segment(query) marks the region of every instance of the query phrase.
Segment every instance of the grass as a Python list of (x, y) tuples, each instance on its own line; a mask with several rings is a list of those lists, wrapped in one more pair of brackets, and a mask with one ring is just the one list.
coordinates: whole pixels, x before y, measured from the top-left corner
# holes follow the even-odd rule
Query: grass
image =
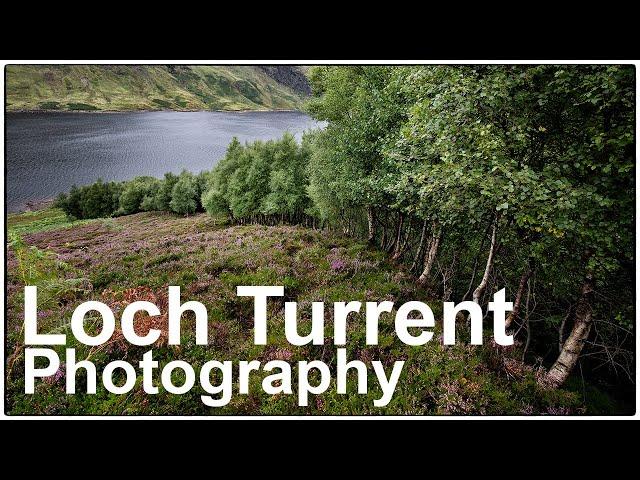
[(61, 209), (55, 208), (47, 208), (45, 209), (26, 212), (9, 214), (7, 218), (7, 226), (9, 234), (21, 235), (39, 232), (43, 232), (54, 229), (60, 229), (69, 227), (83, 225), (97, 220), (70, 220)]
[(75, 111), (104, 110), (115, 111), (172, 109), (177, 110), (254, 110), (299, 109), (302, 100), (300, 96), (274, 80), (258, 68), (247, 66), (141, 66), (119, 65), (9, 65), (6, 70), (6, 90), (7, 110), (62, 110)]
[[(192, 333), (185, 333), (181, 347), (154, 346), (154, 356), (162, 365), (179, 358), (196, 367), (211, 359), (231, 360), (288, 358), (290, 362), (318, 359), (335, 366), (336, 351), (330, 341), (333, 334), (331, 320), (325, 323), (326, 346), (293, 347), (285, 340), (281, 302), (270, 306), (269, 345), (254, 346), (251, 322), (253, 307), (250, 299), (235, 296), (236, 285), (284, 284), (287, 298), (298, 302), (301, 315), (300, 333), (308, 330), (311, 301), (381, 300), (424, 300), (435, 306), (415, 284), (411, 277), (387, 261), (383, 253), (344, 236), (292, 226), (226, 226), (204, 214), (181, 218), (167, 213), (143, 213), (112, 219), (70, 222), (54, 209), (9, 216), (8, 233), (19, 240), (10, 245), (8, 253), (8, 344), (7, 411), (12, 414), (254, 414), (259, 415), (302, 414), (467, 414), (508, 415), (609, 413), (612, 407), (606, 397), (594, 393), (594, 403), (577, 391), (541, 389), (536, 381), (536, 370), (518, 361), (520, 345), (507, 349), (490, 345), (470, 346), (467, 341), (445, 348), (438, 340), (438, 326), (433, 341), (422, 347), (407, 347), (395, 337), (392, 315), (381, 316), (379, 346), (365, 345), (363, 315), (351, 317), (348, 327), (348, 359), (380, 360), (387, 365), (399, 359), (406, 362), (396, 393), (388, 407), (375, 408), (371, 400), (379, 395), (374, 389), (367, 395), (355, 394), (354, 377), (349, 377), (349, 394), (337, 395), (333, 384), (326, 393), (312, 399), (308, 408), (298, 407), (294, 396), (266, 394), (260, 390), (261, 372), (251, 382), (251, 395), (238, 395), (236, 384), (231, 403), (220, 409), (207, 408), (200, 400), (198, 387), (184, 395), (144, 395), (139, 385), (127, 396), (110, 395), (99, 383), (97, 395), (65, 395), (64, 375), (57, 380), (37, 382), (36, 395), (24, 395), (23, 361), (23, 288), (26, 283), (39, 285), (40, 332), (52, 332), (66, 329), (73, 309), (81, 302), (93, 299), (116, 305), (123, 295), (160, 299), (168, 285), (181, 285), (184, 298), (202, 302), (208, 309), (210, 321), (210, 345), (196, 347)], [(99, 367), (118, 358), (136, 363), (147, 348), (114, 343), (110, 348), (95, 352), (69, 338), (69, 347), (77, 347), (77, 359), (89, 357)]]

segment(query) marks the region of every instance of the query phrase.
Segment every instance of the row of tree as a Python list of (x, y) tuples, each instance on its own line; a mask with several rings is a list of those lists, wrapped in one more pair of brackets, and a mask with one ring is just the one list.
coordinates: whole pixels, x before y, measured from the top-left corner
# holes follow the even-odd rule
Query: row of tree
[(308, 194), (308, 181), (307, 166), (310, 160), (314, 133), (305, 134), (299, 146), (292, 134), (286, 133), (280, 140), (258, 141), (243, 146), (235, 137), (228, 147), (225, 157), (215, 166), (210, 175), (208, 187), (202, 197), (202, 203), (207, 212), (213, 215), (224, 215), (233, 221), (271, 223), (285, 221), (295, 223), (313, 223), (315, 214), (312, 201)]
[(506, 285), (515, 307), (508, 321), (534, 358), (540, 356), (549, 368), (543, 382), (555, 387), (563, 384), (583, 353), (585, 371), (608, 365), (612, 371), (633, 377), (634, 161), (634, 69), (628, 66), (522, 66), (324, 67), (316, 67), (310, 72), (314, 96), (308, 107), (314, 117), (329, 124), (316, 136), (310, 160), (308, 193), (318, 215), (349, 234), (362, 235), (388, 250), (394, 260), (405, 262), (425, 287), (449, 297), (485, 303), (493, 292)]
[(60, 194), (56, 200), (55, 205), (63, 210), (68, 216), (79, 219), (96, 218), (125, 215), (131, 214), (143, 211), (169, 211), (185, 215), (192, 214), (198, 211), (203, 211), (201, 197), (206, 188), (209, 173), (205, 172), (195, 175), (184, 170), (179, 176), (168, 172), (162, 180), (151, 177), (137, 177), (132, 180), (123, 182), (104, 182), (100, 180), (92, 184), (80, 187), (74, 186), (68, 194)]
[(179, 175), (168, 173), (161, 179), (144, 176), (121, 182), (104, 182), (100, 180), (87, 186), (73, 187), (68, 194), (60, 194), (55, 204), (71, 217), (81, 219), (126, 215), (144, 211), (166, 211), (186, 215), (205, 210), (212, 215), (226, 217), (233, 222), (250, 222), (273, 223), (281, 222), (314, 224), (318, 216), (307, 190), (309, 184), (307, 171), (314, 133), (304, 134), (301, 146), (297, 143), (293, 135), (286, 132), (280, 140), (258, 141), (242, 145), (235, 137), (229, 145), (225, 157), (209, 172), (202, 172), (197, 175), (184, 171)]

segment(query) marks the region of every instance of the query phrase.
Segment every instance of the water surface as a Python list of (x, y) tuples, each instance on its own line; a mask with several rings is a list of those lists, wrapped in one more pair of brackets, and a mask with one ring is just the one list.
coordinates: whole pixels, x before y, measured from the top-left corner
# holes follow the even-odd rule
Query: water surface
[(306, 114), (298, 112), (124, 112), (117, 113), (6, 113), (6, 199), (8, 212), (22, 210), (26, 203), (54, 198), (58, 193), (68, 191), (72, 185), (85, 185), (101, 178), (106, 181), (130, 179), (139, 175), (161, 177), (167, 172), (179, 173), (184, 168), (195, 173), (211, 169), (224, 154), (227, 146), (235, 135), (241, 142), (278, 138), (287, 130), (300, 139), (303, 131), (319, 125)]

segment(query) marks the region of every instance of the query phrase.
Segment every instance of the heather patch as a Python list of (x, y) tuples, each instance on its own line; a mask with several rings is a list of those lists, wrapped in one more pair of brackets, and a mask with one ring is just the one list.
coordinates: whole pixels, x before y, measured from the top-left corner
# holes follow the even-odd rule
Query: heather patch
[[(158, 395), (146, 396), (138, 383), (130, 395), (116, 396), (100, 387), (95, 395), (83, 394), (83, 376), (78, 375), (76, 395), (65, 395), (64, 371), (37, 386), (35, 395), (24, 396), (22, 345), (22, 293), (25, 283), (39, 286), (39, 324), (44, 332), (66, 332), (73, 308), (85, 300), (105, 301), (117, 311), (130, 300), (149, 300), (164, 308), (168, 285), (181, 285), (183, 299), (203, 302), (209, 313), (209, 345), (195, 346), (193, 316), (184, 316), (183, 341), (179, 347), (166, 346), (166, 317), (136, 316), (135, 329), (140, 335), (155, 327), (163, 333), (153, 350), (161, 368), (172, 360), (183, 359), (196, 367), (211, 359), (246, 360), (323, 360), (333, 370), (337, 363), (330, 312), (325, 310), (325, 345), (291, 346), (284, 337), (283, 301), (298, 301), (300, 335), (309, 331), (312, 301), (430, 301), (405, 271), (384, 260), (384, 254), (363, 244), (336, 234), (299, 227), (249, 225), (225, 227), (206, 215), (182, 217), (164, 213), (142, 213), (103, 221), (98, 220), (61, 229), (30, 231), (8, 247), (8, 349), (7, 400), (10, 413), (189, 414), (521, 414), (584, 413), (579, 396), (567, 391), (546, 391), (537, 386), (535, 370), (518, 363), (518, 345), (511, 351), (498, 351), (496, 345), (443, 347), (441, 339), (419, 348), (406, 346), (394, 336), (393, 314), (381, 315), (378, 346), (366, 346), (363, 314), (349, 316), (347, 327), (348, 357), (363, 361), (380, 360), (386, 367), (401, 359), (407, 363), (392, 401), (384, 408), (373, 407), (372, 400), (381, 396), (373, 383), (367, 395), (357, 395), (355, 374), (348, 375), (346, 395), (335, 394), (335, 385), (311, 401), (309, 407), (299, 407), (292, 396), (266, 394), (258, 388), (266, 373), (258, 373), (250, 380), (250, 395), (235, 395), (229, 405), (215, 410), (202, 405), (198, 388), (180, 397), (161, 391)], [(253, 305), (251, 299), (236, 297), (236, 285), (285, 285), (285, 297), (269, 304), (269, 333), (267, 346), (253, 345)], [(88, 358), (99, 367), (116, 359), (138, 359), (146, 347), (126, 346), (119, 327), (104, 348), (91, 348), (71, 341), (79, 360)], [(89, 316), (87, 330), (98, 329), (99, 320)], [(460, 336), (469, 335), (462, 325)]]

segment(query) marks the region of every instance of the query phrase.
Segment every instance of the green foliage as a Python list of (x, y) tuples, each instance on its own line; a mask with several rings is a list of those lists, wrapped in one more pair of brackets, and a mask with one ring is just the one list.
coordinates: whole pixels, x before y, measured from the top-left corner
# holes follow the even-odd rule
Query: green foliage
[(117, 183), (113, 182), (104, 183), (100, 180), (90, 185), (79, 187), (74, 186), (67, 194), (60, 194), (55, 202), (55, 206), (65, 212), (69, 219), (83, 219), (100, 218), (132, 214), (143, 211), (169, 211), (182, 214), (194, 213), (203, 209), (201, 202), (202, 192), (206, 189), (209, 179), (209, 172), (204, 172), (194, 175), (185, 171), (179, 176), (167, 172), (162, 180), (150, 177), (137, 177), (129, 181)]
[(290, 215), (295, 215), (300, 212), (304, 212), (309, 202), (306, 189), (308, 182), (306, 176), (305, 168), (308, 161), (308, 153), (305, 148), (297, 145), (293, 135), (285, 134), (281, 140), (274, 145), (274, 152), (268, 157), (271, 157), (268, 189), (269, 193), (262, 198), (260, 210), (263, 214), (268, 215), (283, 213)]
[(133, 180), (126, 182), (119, 198), (119, 207), (115, 215), (125, 215), (137, 212), (143, 210), (149, 210), (153, 209), (153, 199), (159, 188), (159, 181), (151, 177), (138, 177)]
[(62, 209), (70, 218), (82, 219), (106, 217), (113, 215), (118, 208), (123, 188), (122, 184), (111, 182), (105, 183), (99, 180), (91, 185), (80, 187), (73, 186), (68, 194), (62, 194), (55, 200), (55, 206)]
[(286, 133), (281, 139), (267, 142), (258, 141), (242, 146), (235, 137), (228, 148), (225, 156), (216, 166), (210, 174), (202, 198), (202, 203), (207, 212), (213, 215), (228, 215), (235, 219), (275, 218), (293, 220), (301, 220), (305, 215), (310, 202), (307, 192), (308, 181), (305, 168), (311, 151), (307, 144), (298, 145), (291, 134)]
[[(630, 282), (634, 258), (634, 69), (618, 65), (470, 66), (364, 67), (313, 67), (308, 75), (315, 95), (306, 108), (314, 116), (329, 123), (316, 137), (308, 169), (311, 212), (348, 233), (365, 234), (367, 220), (376, 240), (399, 260), (411, 261), (418, 272), (425, 255), (419, 232), (442, 237), (436, 259), (443, 281), (430, 270), (430, 289), (455, 299), (468, 296), (479, 283), (488, 255), (488, 233), (496, 225), (497, 255), (489, 267), (484, 303), (490, 293), (504, 287), (513, 300), (524, 271), (534, 270), (522, 298), (527, 318), (534, 303), (539, 323), (519, 326), (520, 335), (529, 336), (531, 357), (543, 353), (545, 366), (555, 359), (548, 346), (557, 342), (559, 322), (578, 298), (585, 276), (596, 277), (598, 295), (593, 305), (596, 325), (587, 345), (597, 345), (581, 363), (583, 372), (609, 365), (608, 375), (630, 375), (633, 370), (633, 329), (629, 321), (634, 289)], [(570, 316), (565, 337), (573, 326)]]
[(218, 190), (214, 188), (209, 188), (203, 195), (201, 201), (206, 211), (212, 216), (221, 215), (230, 215), (228, 199)]
[(153, 204), (156, 210), (165, 211), (169, 211), (170, 207), (171, 197), (173, 189), (178, 180), (178, 177), (172, 173), (169, 172), (164, 175), (164, 179), (160, 185), (156, 193)]
[(195, 213), (198, 206), (197, 198), (199, 198), (196, 180), (190, 172), (183, 171), (180, 175), (172, 190), (172, 198), (170, 202), (170, 207), (173, 212), (186, 215)]
[(317, 206), (321, 217), (335, 223), (351, 217), (354, 209), (371, 208), (378, 209), (392, 207), (398, 200), (387, 192), (385, 187), (393, 180), (394, 164), (385, 154), (385, 147), (394, 141), (398, 128), (407, 115), (404, 96), (395, 91), (389, 91), (389, 85), (397, 70), (384, 67), (317, 67), (312, 69), (311, 80), (316, 96), (308, 103), (307, 110), (317, 118), (328, 122), (326, 129), (318, 136), (308, 169), (310, 178), (309, 193)]
[(232, 173), (236, 170), (240, 156), (244, 150), (244, 148), (235, 136), (227, 148), (226, 155), (218, 163), (212, 171), (204, 193), (202, 199), (202, 203), (209, 214), (214, 215), (222, 214), (226, 215), (231, 213), (227, 192), (229, 179)]
[(489, 221), (498, 212), (503, 222), (518, 228), (515, 240), (530, 243), (531, 256), (545, 257), (554, 249), (561, 255), (578, 248), (578, 257), (588, 257), (588, 268), (611, 269), (621, 260), (620, 253), (630, 251), (632, 216), (632, 180), (624, 174), (633, 168), (632, 145), (629, 128), (633, 120), (632, 70), (622, 67), (577, 67), (565, 68), (554, 66), (516, 67), (495, 66), (478, 68), (437, 67), (416, 69), (404, 72), (404, 88), (416, 101), (392, 151), (405, 164), (399, 174), (394, 194), (417, 199), (424, 210), (439, 210), (441, 219), (450, 223)]

